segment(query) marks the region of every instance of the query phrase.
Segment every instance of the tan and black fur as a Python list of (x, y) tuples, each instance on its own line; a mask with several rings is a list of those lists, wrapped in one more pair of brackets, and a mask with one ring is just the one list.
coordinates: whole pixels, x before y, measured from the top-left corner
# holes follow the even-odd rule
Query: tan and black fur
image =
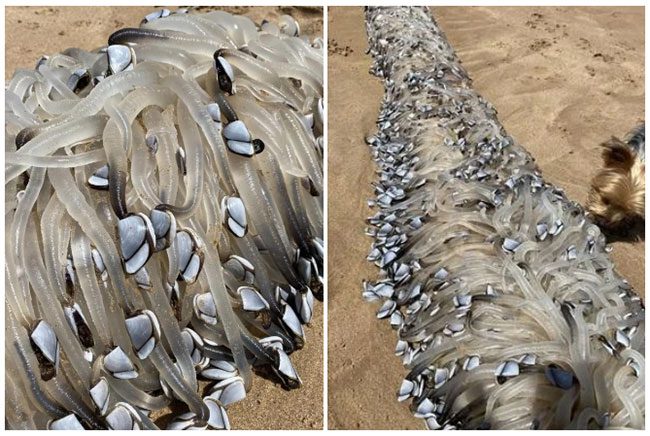
[(645, 200), (645, 159), (644, 155), (645, 135), (645, 126), (641, 125), (629, 133), (626, 143), (615, 137), (600, 145), (604, 148), (602, 155), (603, 159), (603, 166), (592, 180), (587, 203), (587, 207), (601, 227), (614, 231), (622, 231), (631, 226), (635, 221), (644, 220)]

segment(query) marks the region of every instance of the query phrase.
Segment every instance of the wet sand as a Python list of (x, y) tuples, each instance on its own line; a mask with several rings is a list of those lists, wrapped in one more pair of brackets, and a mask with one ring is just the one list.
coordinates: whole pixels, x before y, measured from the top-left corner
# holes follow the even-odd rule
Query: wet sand
[[(612, 135), (622, 136), (644, 118), (644, 8), (468, 7), (433, 7), (434, 15), (474, 81), (474, 88), (496, 107), (503, 125), (536, 159), (546, 179), (564, 189), (570, 198), (584, 204), (590, 180), (601, 164), (599, 144)], [(329, 9), (329, 263), (329, 349), (328, 362), (329, 428), (348, 429), (423, 429), (423, 422), (412, 417), (407, 406), (396, 401), (396, 391), (406, 372), (393, 352), (397, 337), (388, 324), (375, 318), (375, 307), (361, 300), (361, 280), (376, 277), (376, 268), (364, 260), (372, 240), (364, 235), (365, 219), (370, 213), (365, 200), (371, 197), (375, 168), (363, 138), (373, 130), (383, 92), (380, 81), (367, 73), (372, 59), (363, 53), (367, 47), (362, 7)], [(615, 242), (612, 255), (619, 272), (643, 295), (644, 285), (644, 242)]]
[[(5, 80), (10, 79), (16, 67), (33, 69), (36, 62), (42, 55), (58, 52), (70, 47), (77, 47), (90, 50), (106, 44), (109, 35), (116, 30), (125, 27), (137, 27), (144, 16), (153, 11), (154, 7), (6, 7), (5, 12), (6, 51), (5, 70)], [(307, 340), (304, 348), (290, 356), (303, 382), (303, 388), (287, 392), (278, 384), (260, 377), (254, 377), (252, 388), (245, 400), (230, 407), (228, 413), (232, 429), (323, 429), (323, 316), (322, 305), (317, 302), (312, 325), (305, 328)], [(212, 7), (208, 9), (221, 9), (234, 13), (246, 15), (258, 23), (265, 18), (276, 23), (279, 16), (288, 13), (298, 20), (303, 34), (312, 35), (322, 35), (322, 12), (321, 8), (267, 7), (234, 7), (218, 8)], [(170, 414), (159, 413), (155, 417), (161, 425), (167, 422)], [(208, 11), (206, 7), (200, 7), (198, 11)]]

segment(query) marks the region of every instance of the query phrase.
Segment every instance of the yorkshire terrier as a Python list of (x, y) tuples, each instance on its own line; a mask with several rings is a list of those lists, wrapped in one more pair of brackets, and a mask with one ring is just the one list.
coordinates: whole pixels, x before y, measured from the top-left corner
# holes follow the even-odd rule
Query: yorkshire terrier
[(587, 208), (593, 215), (597, 223), (606, 230), (614, 233), (626, 232), (637, 223), (644, 220), (645, 200), (645, 127), (643, 123), (629, 133), (625, 142), (615, 137), (600, 145), (604, 148), (602, 155), (604, 162), (604, 166), (592, 180), (587, 202)]

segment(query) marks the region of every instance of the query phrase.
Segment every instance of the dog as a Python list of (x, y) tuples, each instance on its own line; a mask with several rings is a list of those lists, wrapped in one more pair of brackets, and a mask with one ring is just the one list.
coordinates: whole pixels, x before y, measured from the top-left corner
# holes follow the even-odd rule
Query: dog
[(614, 137), (600, 145), (604, 148), (602, 155), (604, 163), (603, 167), (592, 180), (587, 203), (587, 208), (601, 227), (608, 231), (617, 232), (625, 231), (632, 227), (634, 222), (645, 220), (645, 125), (641, 124), (629, 133), (625, 142)]

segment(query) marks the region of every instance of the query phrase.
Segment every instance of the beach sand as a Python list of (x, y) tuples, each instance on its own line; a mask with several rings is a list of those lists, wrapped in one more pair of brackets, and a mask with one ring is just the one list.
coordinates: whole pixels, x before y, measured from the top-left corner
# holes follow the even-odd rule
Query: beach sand
[[(125, 27), (137, 27), (144, 16), (156, 8), (149, 7), (6, 7), (5, 12), (6, 57), (5, 64), (5, 79), (10, 79), (16, 67), (33, 69), (36, 62), (43, 54), (50, 54), (61, 51), (69, 47), (78, 47), (90, 50), (106, 44), (109, 35), (116, 30)], [(245, 400), (230, 407), (228, 414), (233, 429), (323, 429), (323, 316), (322, 305), (317, 302), (311, 326), (305, 328), (307, 340), (304, 348), (290, 356), (303, 382), (303, 387), (288, 392), (275, 382), (256, 376)], [(211, 9), (221, 9), (233, 13), (246, 15), (258, 23), (264, 18), (276, 22), (281, 15), (288, 13), (298, 20), (303, 35), (322, 35), (323, 24), (322, 9), (311, 7), (300, 8), (290, 7), (200, 7), (199, 12)], [(158, 423), (164, 426), (170, 417), (169, 412), (155, 415)], [(175, 409), (176, 414), (186, 410)]]
[[(613, 135), (621, 137), (644, 118), (644, 8), (470, 7), (435, 7), (433, 13), (473, 80), (475, 89), (496, 107), (503, 125), (536, 159), (546, 180), (564, 189), (570, 198), (584, 204), (590, 180), (601, 163), (599, 144)], [(365, 219), (370, 213), (365, 201), (371, 197), (375, 168), (363, 138), (373, 131), (383, 92), (381, 82), (367, 72), (372, 60), (364, 53), (367, 46), (362, 8), (329, 8), (329, 240), (328, 373), (329, 429), (423, 429), (423, 422), (412, 417), (407, 406), (396, 401), (396, 392), (406, 372), (398, 358), (393, 356), (396, 335), (387, 322), (375, 319), (375, 307), (361, 300), (362, 279), (376, 277), (376, 268), (364, 260), (372, 240), (364, 235)], [(615, 242), (612, 255), (618, 271), (643, 295), (644, 285), (644, 242)]]

